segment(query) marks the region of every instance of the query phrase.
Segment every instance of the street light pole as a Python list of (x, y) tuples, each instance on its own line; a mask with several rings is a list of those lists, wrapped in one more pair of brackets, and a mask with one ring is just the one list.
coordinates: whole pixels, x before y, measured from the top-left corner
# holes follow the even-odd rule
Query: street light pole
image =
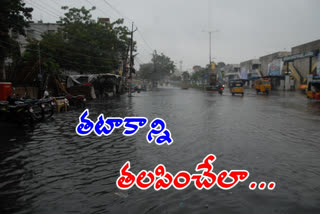
[(209, 32), (209, 66), (211, 66), (211, 36), (212, 32), (210, 30)]
[[(207, 32), (209, 35), (209, 70), (211, 70), (212, 50), (211, 51), (212, 47), (211, 48), (212, 44), (211, 46), (212, 41), (211, 43), (212, 38), (210, 37), (212, 37), (212, 33), (215, 33), (220, 31), (218, 30), (212, 30), (214, 31), (206, 30), (202, 30), (202, 32)], [(205, 86), (204, 87), (204, 82), (205, 78), (204, 76), (203, 85), (203, 90)]]
[(211, 57), (212, 53), (212, 44), (211, 46), (212, 40), (212, 34), (215, 33), (219, 32), (219, 30), (212, 30), (214, 31), (206, 30), (201, 31), (203, 32), (207, 32), (209, 35), (209, 67), (211, 64), (212, 55)]

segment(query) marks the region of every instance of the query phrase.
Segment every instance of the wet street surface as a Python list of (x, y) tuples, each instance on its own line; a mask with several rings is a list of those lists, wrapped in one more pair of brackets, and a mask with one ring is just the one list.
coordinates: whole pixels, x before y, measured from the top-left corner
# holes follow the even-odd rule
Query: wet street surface
[[(246, 89), (244, 97), (232, 96), (227, 89), (223, 97), (214, 92), (205, 92), (193, 89), (185, 90), (170, 88), (136, 94), (131, 98), (124, 96), (110, 100), (89, 102), (87, 106), (90, 111), (90, 118), (95, 121), (100, 112), (109, 117), (139, 116), (148, 118), (149, 122), (158, 117), (165, 120), (174, 140), (172, 145), (157, 145), (146, 141), (147, 126), (132, 137), (122, 136), (122, 129), (116, 130), (112, 135), (99, 137), (93, 134), (86, 137), (80, 137), (74, 132), (82, 110), (78, 110), (56, 114), (54, 120), (36, 125), (34, 129), (23, 129), (13, 125), (1, 124), (0, 163), (0, 213), (223, 213), (320, 213), (320, 103), (307, 100), (306, 96), (298, 92), (273, 92), (268, 96), (255, 94), (254, 90)], [(194, 174), (196, 165), (210, 153), (215, 154), (217, 159), (213, 164), (215, 174), (222, 170), (243, 169), (250, 171), (250, 176), (246, 181), (227, 191), (214, 187), (210, 190), (198, 190), (192, 185), (183, 190), (170, 189), (157, 192), (151, 188), (145, 191), (134, 187), (127, 191), (122, 191), (117, 188), (116, 183), (120, 169), (127, 160), (131, 161), (131, 171), (135, 174), (141, 170), (152, 170), (162, 162), (173, 175), (182, 169)], [(276, 181), (276, 190), (249, 190), (248, 186), (251, 181)]]

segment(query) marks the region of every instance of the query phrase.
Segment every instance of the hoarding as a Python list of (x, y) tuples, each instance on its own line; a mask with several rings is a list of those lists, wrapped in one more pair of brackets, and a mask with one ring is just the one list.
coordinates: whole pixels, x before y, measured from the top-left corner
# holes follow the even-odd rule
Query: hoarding
[(247, 78), (248, 74), (248, 69), (245, 67), (241, 67), (240, 72), (240, 79), (248, 79), (248, 76)]
[(271, 76), (281, 76), (282, 72), (283, 65), (283, 61), (280, 59), (275, 59), (270, 63), (268, 65), (268, 75)]
[(320, 54), (319, 53), (317, 57), (317, 61), (316, 74), (318, 76), (320, 76)]

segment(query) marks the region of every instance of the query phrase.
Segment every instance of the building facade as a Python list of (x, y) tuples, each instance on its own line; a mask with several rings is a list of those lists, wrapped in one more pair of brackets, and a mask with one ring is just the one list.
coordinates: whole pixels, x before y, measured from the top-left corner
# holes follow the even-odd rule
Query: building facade
[(20, 50), (22, 54), (25, 50), (25, 48), (28, 43), (27, 39), (32, 39), (41, 40), (41, 35), (44, 33), (54, 33), (58, 31), (59, 27), (62, 27), (58, 24), (54, 23), (43, 23), (40, 21), (37, 23), (29, 23), (29, 27), (25, 29), (26, 35), (27, 36), (20, 35), (16, 37), (16, 39), (18, 42), (20, 46)]
[(259, 59), (250, 59), (252, 60), (248, 60), (240, 63), (240, 67), (243, 68), (247, 68), (245, 69), (249, 72), (256, 72), (260, 74), (261, 63), (260, 63)]
[(281, 51), (283, 52), (278, 52), (263, 56), (259, 58), (259, 60), (261, 64), (261, 69), (260, 67), (261, 75), (263, 76), (267, 76), (268, 74), (268, 64), (272, 62), (275, 59), (281, 58), (287, 56), (291, 54), (291, 52)]
[(240, 70), (240, 64), (227, 64), (226, 66), (225, 64), (224, 71), (225, 74), (233, 72), (239, 72)]
[(315, 70), (317, 62), (317, 55), (319, 54), (320, 44), (320, 40), (316, 40), (311, 42), (296, 46), (291, 48), (292, 55), (297, 54), (301, 54), (309, 52), (313, 52), (314, 57), (308, 57), (294, 60), (293, 63), (295, 67), (298, 71), (303, 77), (305, 79), (310, 75), (315, 72)]

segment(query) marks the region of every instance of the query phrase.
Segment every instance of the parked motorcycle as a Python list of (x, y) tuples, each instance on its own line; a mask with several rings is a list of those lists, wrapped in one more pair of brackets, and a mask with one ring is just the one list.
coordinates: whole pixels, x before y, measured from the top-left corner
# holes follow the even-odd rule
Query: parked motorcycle
[(50, 97), (46, 98), (44, 98), (40, 100), (41, 104), (42, 114), (42, 120), (46, 120), (52, 117), (54, 113), (55, 109), (55, 104), (56, 104), (54, 100), (54, 98)]
[(45, 120), (53, 116), (54, 110), (54, 104), (53, 98), (33, 99), (16, 98), (15, 96), (11, 96), (5, 101), (0, 102), (0, 119), (6, 121), (12, 121), (20, 123), (24, 123), (33, 124)]
[(42, 117), (41, 110), (39, 112), (38, 109), (33, 109), (33, 103), (29, 102), (17, 101), (10, 101), (6, 102), (2, 102), (1, 105), (0, 109), (1, 113), (1, 119), (5, 121), (12, 121), (17, 123), (20, 125), (27, 124), (32, 125), (36, 122), (40, 121)]
[(69, 95), (65, 96), (66, 100), (67, 98), (68, 104), (70, 107), (74, 107), (78, 109), (78, 108), (82, 109), (85, 108), (86, 104), (86, 99), (84, 95), (78, 95), (76, 96)]

